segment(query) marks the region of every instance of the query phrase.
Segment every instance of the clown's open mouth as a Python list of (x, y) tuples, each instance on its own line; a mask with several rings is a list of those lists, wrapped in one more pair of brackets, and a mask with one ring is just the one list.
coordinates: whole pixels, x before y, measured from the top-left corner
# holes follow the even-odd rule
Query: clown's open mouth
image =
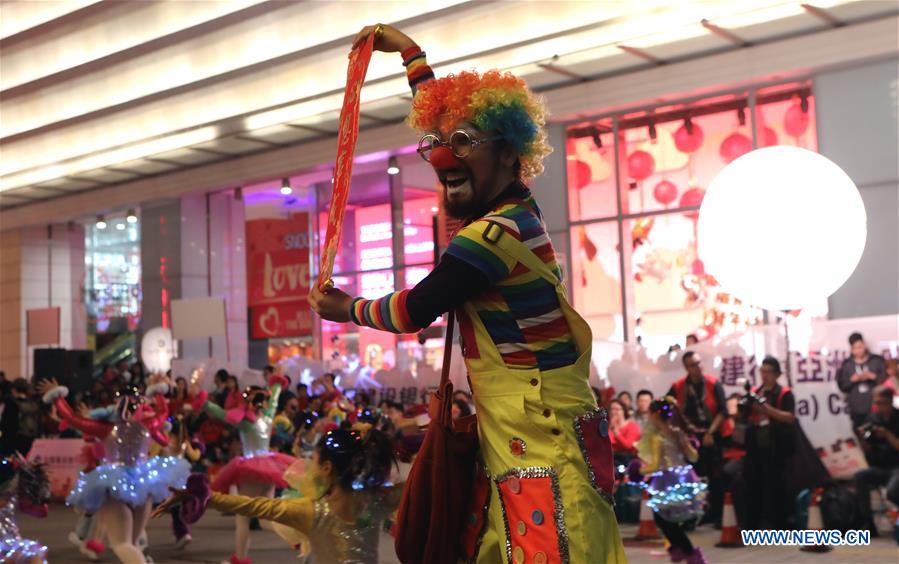
[(457, 171), (453, 171), (441, 175), (441, 182), (449, 189), (453, 189), (461, 187), (469, 181), (468, 175), (463, 172)]

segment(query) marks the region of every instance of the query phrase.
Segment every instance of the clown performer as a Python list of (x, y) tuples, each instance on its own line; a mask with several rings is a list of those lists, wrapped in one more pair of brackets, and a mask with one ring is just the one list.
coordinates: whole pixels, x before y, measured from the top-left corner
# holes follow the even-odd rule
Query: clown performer
[(207, 507), (223, 512), (235, 513), (248, 519), (254, 517), (279, 523), (293, 530), (294, 536), (285, 539), (302, 545), (307, 539), (311, 550), (307, 563), (332, 563), (377, 564), (381, 531), (384, 520), (396, 507), (400, 498), (401, 486), (391, 486), (387, 480), (394, 465), (392, 441), (383, 433), (366, 424), (357, 424), (351, 429), (343, 428), (331, 430), (320, 439), (297, 487), (303, 492), (301, 496), (275, 499), (225, 494), (210, 490), (204, 474), (193, 474), (184, 490), (172, 490), (173, 495), (156, 509), (154, 516), (160, 516), (179, 503), (186, 522), (193, 522), (200, 518)]
[(67, 503), (92, 516), (98, 521), (97, 526), (106, 534), (113, 552), (122, 562), (139, 564), (147, 561), (139, 545), (154, 502), (165, 499), (169, 487), (183, 485), (190, 471), (188, 462), (174, 457), (148, 457), (150, 440), (167, 445), (168, 438), (162, 429), (169, 413), (165, 394), (170, 387), (163, 377), (154, 377), (146, 391), (147, 397), (141, 396), (135, 387), (117, 395), (114, 409), (108, 420), (96, 420), (76, 414), (65, 400), (69, 390), (52, 379), (43, 381), (38, 385), (45, 403), (53, 404), (62, 419), (86, 435), (97, 437), (103, 441), (104, 458), (101, 464), (89, 472), (81, 475), (67, 499)]
[(12, 564), (46, 564), (47, 547), (38, 542), (21, 537), (16, 520), (17, 509), (36, 517), (42, 518), (47, 515), (47, 503), (50, 497), (50, 484), (42, 464), (29, 462), (19, 456), (0, 459), (0, 562)]
[(588, 325), (569, 305), (559, 266), (539, 208), (527, 184), (543, 171), (542, 158), (550, 152), (544, 129), (544, 107), (521, 79), (501, 71), (466, 72), (435, 79), (422, 51), (411, 39), (393, 27), (380, 25), (365, 27), (355, 38), (354, 45), (375, 34), (374, 50), (400, 53), (414, 96), (408, 123), (421, 132), (418, 153), (432, 165), (442, 187), (443, 206), (449, 215), (466, 221), (433, 271), (415, 287), (372, 300), (353, 297), (337, 289), (311, 289), (310, 304), (322, 318), (398, 333), (415, 333), (430, 325), (441, 314), (454, 309), (459, 321), (461, 343), (477, 413), (481, 455), (492, 480), (486, 520), (472, 514), (471, 523), (485, 523), (478, 562), (617, 562), (626, 560), (612, 506), (613, 464), (606, 411), (598, 408), (588, 383), (592, 336)]
[(637, 445), (639, 456), (644, 463), (638, 470), (646, 476), (646, 487), (650, 495), (647, 505), (653, 510), (655, 522), (671, 545), (668, 550), (671, 561), (678, 562), (686, 559), (687, 564), (706, 564), (701, 548), (693, 546), (685, 531), (685, 524), (701, 519), (707, 486), (699, 478), (690, 464), (698, 458), (697, 444), (693, 444), (685, 431), (686, 423), (674, 399), (670, 396), (653, 401), (650, 406), (650, 420), (653, 424), (645, 427), (643, 435)]
[[(272, 498), (276, 488), (286, 488), (288, 484), (283, 477), (284, 473), (296, 459), (290, 455), (270, 451), (269, 447), (278, 399), (282, 389), (288, 385), (288, 381), (282, 374), (274, 373), (269, 378), (268, 389), (255, 386), (248, 387), (243, 394), (240, 407), (227, 410), (208, 400), (208, 392), (200, 391), (196, 381), (191, 386), (191, 393), (194, 397), (193, 408), (195, 412), (203, 410), (212, 417), (237, 427), (242, 447), (242, 455), (233, 459), (218, 472), (211, 486), (214, 491), (227, 494), (233, 485), (241, 495), (253, 497), (260, 496)], [(250, 517), (238, 513), (235, 517), (235, 550), (230, 559), (231, 564), (248, 564), (253, 561), (249, 558), (250, 536)]]

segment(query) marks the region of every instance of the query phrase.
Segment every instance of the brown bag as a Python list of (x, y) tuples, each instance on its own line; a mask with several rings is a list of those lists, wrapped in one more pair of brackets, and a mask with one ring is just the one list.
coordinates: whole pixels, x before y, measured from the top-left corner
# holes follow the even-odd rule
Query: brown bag
[(429, 564), (454, 563), (471, 555), (464, 555), (460, 542), (464, 524), (476, 477), (476, 457), (478, 444), (475, 415), (464, 417), (454, 422), (452, 418), (452, 404), (453, 386), (449, 379), (452, 340), (455, 315), (451, 310), (448, 317), (442, 373), (437, 393), (432, 394), (429, 404), (430, 421), (421, 447), (414, 460), (402, 494), (397, 516), (395, 547), (397, 556), (403, 564)]

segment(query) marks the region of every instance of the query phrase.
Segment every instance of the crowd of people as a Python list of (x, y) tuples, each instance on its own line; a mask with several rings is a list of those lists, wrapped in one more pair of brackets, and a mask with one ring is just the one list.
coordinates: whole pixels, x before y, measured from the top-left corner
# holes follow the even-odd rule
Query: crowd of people
[[(699, 523), (711, 523), (720, 529), (725, 492), (731, 492), (739, 527), (751, 529), (786, 529), (800, 525), (796, 504), (797, 495), (803, 490), (834, 483), (808, 441), (796, 415), (796, 398), (782, 377), (782, 368), (779, 359), (766, 356), (759, 369), (761, 384), (726, 397), (722, 383), (704, 371), (700, 355), (688, 349), (681, 357), (686, 375), (675, 382), (662, 398), (673, 399), (683, 423), (678, 427), (688, 435), (697, 450), (693, 465), (708, 487), (707, 503)], [(861, 334), (853, 333), (849, 338), (851, 354), (840, 367), (836, 383), (847, 399), (849, 419), (867, 460), (868, 468), (857, 472), (853, 480), (856, 503), (851, 512), (855, 526), (878, 534), (871, 511), (871, 492), (884, 487), (885, 499), (899, 507), (899, 378), (896, 359), (886, 359), (869, 351)], [(623, 483), (627, 483), (626, 468), (641, 457), (639, 444), (652, 420), (651, 404), (658, 400), (650, 390), (637, 390), (635, 402), (629, 391), (621, 391), (613, 398), (608, 396), (610, 435), (617, 471)], [(624, 508), (619, 508), (619, 517), (627, 513)]]
[[(667, 471), (690, 466), (689, 479), (678, 482), (697, 488), (688, 507), (664, 509), (664, 498), (653, 503), (657, 523), (676, 551), (689, 554), (694, 550), (686, 532), (705, 522), (720, 528), (724, 491), (732, 492), (740, 527), (784, 529), (798, 525), (794, 501), (800, 489), (828, 483), (827, 472), (796, 451), (810, 448), (797, 421), (795, 396), (783, 382), (779, 360), (767, 356), (760, 365), (761, 385), (726, 398), (721, 382), (704, 371), (701, 355), (688, 350), (681, 355), (685, 375), (658, 397), (648, 390), (622, 391), (613, 396), (595, 389), (596, 400), (607, 408), (609, 433), (619, 494), (626, 491), (625, 485), (638, 483), (657, 493), (650, 485)], [(376, 404), (366, 392), (340, 389), (333, 374), (325, 374), (310, 383), (292, 382), (271, 365), (264, 370), (265, 381), (280, 380), (276, 395), (268, 387), (242, 386), (237, 377), (222, 369), (215, 373), (208, 393), (178, 374), (167, 391), (169, 434), (192, 448), (191, 469), (208, 477), (213, 485), (229, 473), (228, 483), (216, 489), (225, 494), (248, 470), (228, 467), (248, 456), (253, 448), (288, 456), (282, 465), (274, 465), (268, 478), (279, 487), (264, 491), (234, 488), (234, 492), (277, 499), (283, 490), (298, 491), (280, 478), (294, 459), (310, 459), (324, 436), (339, 429), (348, 432), (360, 422), (378, 431), (386, 440), (386, 450), (400, 461), (411, 462), (422, 442), (429, 419), (424, 403), (404, 405), (388, 398)], [(855, 476), (857, 525), (878, 534), (871, 513), (871, 491), (885, 486), (887, 500), (899, 506), (899, 419), (896, 362), (870, 353), (859, 334), (849, 338), (853, 353), (839, 370), (838, 385), (847, 396), (852, 423), (870, 465)], [(0, 419), (0, 447), (4, 456), (28, 452), (31, 441), (40, 436), (81, 437), (77, 426), (66, 426), (55, 404), (42, 402), (39, 389), (23, 378), (9, 381), (0, 373), (3, 409)], [(139, 362), (103, 368), (102, 375), (90, 388), (68, 398), (77, 412), (86, 415), (109, 407), (128, 388), (143, 395), (152, 384)], [(254, 402), (265, 403), (271, 427), (259, 444), (248, 448), (246, 435), (255, 420), (234, 418)], [(238, 560), (248, 559), (248, 533), (256, 520), (240, 516), (241, 505), (234, 500), (216, 506), (238, 515)], [(453, 418), (463, 417), (476, 412), (470, 393), (458, 390), (453, 399)], [(183, 548), (190, 540), (190, 527), (172, 510), (175, 542)], [(629, 498), (617, 494), (619, 519), (623, 516)], [(272, 507), (254, 510), (265, 518)], [(83, 549), (86, 532), (76, 534)], [(388, 511), (380, 522), (391, 521)]]

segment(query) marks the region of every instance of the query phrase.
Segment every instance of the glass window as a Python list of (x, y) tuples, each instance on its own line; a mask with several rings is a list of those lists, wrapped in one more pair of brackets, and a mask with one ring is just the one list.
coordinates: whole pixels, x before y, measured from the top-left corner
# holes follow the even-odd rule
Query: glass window
[(573, 227), (571, 231), (572, 257), (572, 276), (568, 284), (573, 288), (574, 307), (587, 321), (591, 327), (595, 340), (607, 340), (621, 342), (624, 336), (621, 297), (621, 285), (618, 243), (618, 224), (614, 220)]
[[(696, 334), (700, 339), (721, 338), (763, 322), (763, 311), (740, 302), (719, 286), (714, 278), (706, 274), (696, 252), (696, 212), (680, 210), (700, 206), (707, 186), (727, 164), (754, 148), (782, 144), (817, 150), (814, 102), (810, 84), (794, 82), (754, 91), (722, 95), (684, 104), (675, 103), (662, 107), (572, 125), (568, 131), (567, 154), (572, 254), (572, 285), (575, 308), (590, 322), (597, 343), (629, 341), (640, 343), (650, 357), (665, 355), (672, 344), (683, 344), (687, 334)], [(616, 177), (620, 192), (621, 210), (615, 196)], [(810, 308), (808, 315), (820, 315), (822, 308)], [(619, 226), (624, 240), (619, 244)]]
[(807, 88), (797, 93), (796, 88), (800, 86), (795, 84), (785, 93), (782, 87), (763, 90), (758, 93), (759, 103), (756, 110), (759, 146), (786, 145), (801, 147), (814, 151), (818, 151), (814, 98)]
[(622, 211), (626, 215), (700, 205), (705, 190), (716, 175), (731, 160), (752, 149), (752, 136), (748, 110), (740, 106), (719, 111), (713, 111), (717, 105), (745, 104), (746, 96), (732, 96), (705, 107), (697, 105), (689, 108), (678, 108), (622, 120), (620, 126), (624, 140), (623, 173), (621, 177)]
[(574, 221), (613, 217), (618, 214), (617, 201), (615, 195), (615, 150), (610, 119), (578, 128), (572, 128), (567, 143), (567, 175), (570, 218)]
[(114, 337), (120, 334), (134, 331), (140, 322), (142, 297), (141, 288), (140, 228), (137, 221), (130, 222), (124, 217), (108, 217), (102, 230), (95, 224), (88, 224), (85, 229), (86, 303), (90, 324), (94, 330), (89, 332), (99, 350), (109, 339), (102, 336)]
[(683, 343), (687, 334), (696, 334), (701, 340), (740, 331), (761, 321), (763, 314), (761, 310), (743, 304), (723, 290), (712, 277), (706, 274), (696, 249), (696, 211), (652, 216), (624, 221), (624, 233), (630, 235), (632, 250), (629, 263), (632, 275), (627, 282), (626, 291), (632, 298), (635, 326), (634, 335), (646, 349), (650, 358), (666, 353), (670, 344)]

